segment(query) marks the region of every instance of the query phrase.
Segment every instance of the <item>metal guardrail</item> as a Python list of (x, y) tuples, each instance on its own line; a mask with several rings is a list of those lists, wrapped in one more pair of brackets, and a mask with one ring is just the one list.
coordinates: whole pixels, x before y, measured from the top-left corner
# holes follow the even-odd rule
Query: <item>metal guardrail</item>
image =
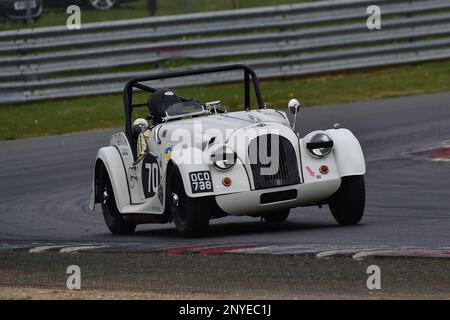
[[(450, 0), (339, 0), (209, 13), (184, 15), (90, 24), (83, 25), (82, 30), (68, 30), (62, 27), (55, 27), (4, 32), (0, 33), (0, 105), (48, 99), (117, 92), (121, 91), (126, 80), (141, 72), (123, 72), (123, 68), (141, 66), (146, 69), (153, 67), (147, 74), (161, 72), (166, 61), (181, 59), (190, 64), (189, 68), (196, 68), (211, 64), (212, 60), (219, 58), (250, 65), (256, 69), (262, 78), (273, 78), (305, 75), (363, 68), (450, 58)], [(203, 84), (233, 81), (239, 76), (231, 73), (218, 77), (199, 77), (195, 79), (185, 79), (184, 83), (173, 80), (160, 84), (166, 86), (177, 86)], [(369, 31), (366, 27), (367, 5), (378, 4), (382, 10), (382, 30)]]
[[(161, 25), (156, 24), (158, 18), (146, 24), (140, 23), (129, 23), (118, 30), (114, 29), (96, 29), (95, 25), (90, 27), (83, 26), (83, 29), (64, 33), (60, 31), (56, 34), (51, 29), (44, 33), (40, 31), (17, 34), (10, 42), (4, 42), (0, 33), (0, 52), (5, 52), (13, 50), (27, 51), (31, 50), (70, 47), (78, 47), (82, 45), (88, 45), (113, 44), (125, 41), (145, 41), (164, 40), (188, 36), (215, 34), (222, 34), (228, 32), (238, 32), (271, 28), (285, 28), (308, 24), (332, 22), (353, 19), (366, 19), (367, 0), (356, 0), (346, 1), (333, 1), (341, 6), (327, 6), (320, 12), (308, 11), (311, 6), (302, 4), (276, 7), (278, 10), (256, 9), (244, 10), (255, 13), (254, 17), (227, 11), (227, 14), (217, 14), (217, 20), (210, 19), (215, 15), (207, 16), (208, 20), (205, 23), (205, 17), (199, 14), (193, 14), (191, 20), (180, 19), (181, 21), (166, 18), (160, 18)], [(382, 3), (385, 8), (383, 15), (388, 16), (399, 14), (404, 14), (450, 8), (449, 0), (420, 1), (412, 2), (407, 6), (403, 3), (396, 3), (400, 0), (376, 0), (369, 3)], [(349, 8), (343, 4), (353, 2), (353, 7)], [(333, 8), (333, 12), (324, 12), (328, 8)], [(264, 16), (260, 14), (265, 12), (269, 16)], [(172, 23), (167, 25), (166, 19)], [(313, 7), (317, 7), (318, 3)]]

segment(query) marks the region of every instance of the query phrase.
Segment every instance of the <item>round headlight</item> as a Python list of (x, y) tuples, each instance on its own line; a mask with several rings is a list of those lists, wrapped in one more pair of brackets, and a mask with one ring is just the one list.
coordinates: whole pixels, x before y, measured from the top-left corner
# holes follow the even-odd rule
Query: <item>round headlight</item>
[[(322, 158), (326, 156), (331, 152), (333, 144), (331, 138), (324, 132), (316, 132), (311, 135), (308, 140), (307, 147), (310, 153), (314, 156), (320, 158)], [(322, 147), (320, 146), (325, 146), (326, 147)]]
[(211, 154), (211, 160), (215, 167), (221, 170), (227, 170), (232, 168), (236, 162), (237, 156), (235, 152), (230, 148), (226, 146), (220, 146), (215, 148)]

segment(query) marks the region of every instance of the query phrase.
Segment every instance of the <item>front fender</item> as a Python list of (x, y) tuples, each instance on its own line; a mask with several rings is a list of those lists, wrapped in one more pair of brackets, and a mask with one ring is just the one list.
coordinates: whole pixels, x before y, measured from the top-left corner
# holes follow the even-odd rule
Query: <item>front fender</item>
[(209, 166), (203, 162), (203, 153), (200, 149), (193, 147), (181, 148), (183, 147), (174, 148), (171, 154), (170, 161), (171, 163), (168, 167), (169, 171), (171, 165), (175, 165), (179, 169), (183, 182), (186, 193), (189, 197), (209, 196), (214, 194), (214, 192), (201, 193), (193, 194), (190, 186), (189, 173), (197, 171), (210, 171)]
[(357, 175), (364, 175), (366, 171), (365, 159), (359, 142), (352, 132), (346, 129), (341, 128), (337, 129), (330, 129), (325, 131), (329, 134), (334, 143), (333, 152), (335, 159), (338, 172), (341, 177)]
[(117, 207), (121, 213), (122, 208), (131, 204), (127, 177), (121, 156), (118, 149), (114, 146), (100, 148), (97, 154), (93, 177), (91, 198), (90, 203), (90, 208), (94, 210), (95, 203), (99, 203), (100, 199), (99, 195), (101, 191), (99, 189), (99, 177), (100, 171), (103, 165), (110, 178), (116, 202)]

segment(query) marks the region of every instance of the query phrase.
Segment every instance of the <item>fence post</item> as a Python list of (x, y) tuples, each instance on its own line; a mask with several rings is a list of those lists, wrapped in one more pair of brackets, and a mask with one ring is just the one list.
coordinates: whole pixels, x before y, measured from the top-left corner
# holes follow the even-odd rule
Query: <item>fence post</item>
[(26, 15), (27, 25), (31, 27), (33, 23), (32, 16), (31, 0), (26, 0)]

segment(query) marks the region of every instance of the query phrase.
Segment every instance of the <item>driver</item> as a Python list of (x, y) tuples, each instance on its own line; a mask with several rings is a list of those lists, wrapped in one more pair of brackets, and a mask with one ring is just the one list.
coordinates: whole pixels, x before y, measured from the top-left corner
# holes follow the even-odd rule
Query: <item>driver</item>
[(155, 124), (159, 124), (166, 115), (166, 110), (170, 107), (177, 104), (181, 104), (182, 102), (181, 98), (172, 90), (168, 89), (159, 89), (154, 92), (148, 101), (149, 114), (153, 120)]
[[(156, 125), (162, 123), (163, 119), (166, 115), (166, 110), (170, 107), (176, 104), (180, 104), (182, 101), (180, 97), (172, 90), (164, 88), (156, 90), (149, 99), (147, 104), (149, 111), (149, 120), (153, 120), (153, 124)], [(147, 143), (147, 139), (151, 136), (151, 127), (149, 127), (140, 134), (139, 133), (137, 144), (137, 153), (138, 159), (144, 156), (146, 152), (148, 147)], [(181, 114), (181, 108), (180, 111)]]

